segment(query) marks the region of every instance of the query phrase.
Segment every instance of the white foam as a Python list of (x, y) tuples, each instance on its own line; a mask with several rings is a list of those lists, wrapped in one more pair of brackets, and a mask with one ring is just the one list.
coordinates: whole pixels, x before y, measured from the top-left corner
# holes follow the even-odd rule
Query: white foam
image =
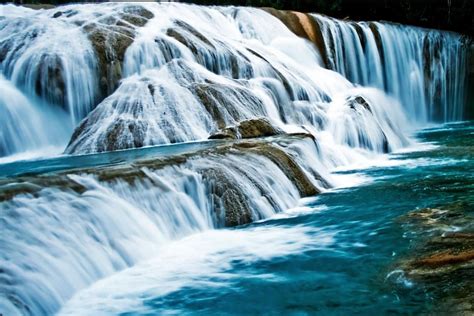
[(249, 265), (258, 261), (264, 261), (299, 253), (309, 246), (313, 249), (324, 249), (334, 244), (334, 232), (327, 231), (301, 226), (286, 227), (282, 226), (264, 226), (255, 228), (211, 231), (188, 237), (182, 240), (170, 243), (160, 249), (158, 256), (151, 260), (96, 283), (91, 287), (75, 295), (60, 311), (58, 315), (79, 315), (88, 314), (112, 315), (128, 311), (157, 312), (153, 310), (147, 310), (143, 304), (144, 300), (161, 297), (185, 288), (227, 287), (233, 280), (250, 277), (268, 280), (276, 276), (249, 270), (246, 275), (240, 269), (238, 273), (231, 272), (234, 263)]

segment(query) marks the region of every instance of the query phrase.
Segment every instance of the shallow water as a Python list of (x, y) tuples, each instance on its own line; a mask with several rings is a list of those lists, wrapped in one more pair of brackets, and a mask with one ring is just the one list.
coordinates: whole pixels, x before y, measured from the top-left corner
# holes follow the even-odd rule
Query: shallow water
[[(439, 208), (461, 210), (466, 217), (472, 215), (474, 208), (473, 142), (474, 126), (472, 121), (423, 130), (416, 137), (426, 145), (425, 150), (394, 154), (385, 166), (342, 172), (346, 174), (361, 175), (371, 180), (359, 186), (327, 192), (314, 199), (308, 199), (299, 207), (271, 219), (243, 227), (199, 233), (165, 245), (157, 257), (102, 280), (75, 295), (62, 309), (60, 314), (94, 314), (98, 313), (126, 315), (179, 314), (315, 314), (333, 315), (354, 314), (414, 314), (436, 312), (441, 293), (448, 292), (444, 284), (434, 282), (427, 284), (405, 277), (400, 267), (403, 261), (415, 255), (420, 243), (429, 233), (403, 221), (403, 215), (421, 208)], [(463, 227), (446, 227), (455, 232)]]

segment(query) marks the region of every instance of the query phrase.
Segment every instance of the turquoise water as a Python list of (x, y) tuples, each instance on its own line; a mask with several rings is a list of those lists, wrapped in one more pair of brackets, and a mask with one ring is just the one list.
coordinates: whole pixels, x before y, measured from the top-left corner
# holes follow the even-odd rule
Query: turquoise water
[[(447, 283), (435, 277), (428, 282), (411, 278), (402, 271), (403, 263), (423, 251), (423, 242), (440, 232), (436, 230), (428, 230), (407, 221), (406, 213), (428, 208), (437, 208), (455, 211), (466, 219), (474, 214), (474, 158), (474, 122), (466, 122), (425, 130), (417, 134), (418, 140), (426, 145), (425, 150), (395, 154), (385, 166), (344, 172), (363, 176), (370, 180), (360, 186), (332, 191), (321, 195), (302, 208), (296, 209), (276, 218), (239, 228), (195, 235), (173, 243), (164, 249), (160, 258), (127, 270), (100, 282), (73, 299), (68, 306), (73, 310), (113, 310), (120, 315), (153, 315), (157, 313), (184, 314), (292, 314), (296, 315), (401, 314), (440, 313), (442, 302), (447, 299), (456, 279)], [(465, 227), (460, 227), (458, 219), (457, 225), (444, 227), (446, 231), (472, 230), (468, 220)], [(466, 275), (457, 276), (472, 283), (474, 273), (470, 269)]]
[(210, 141), (205, 141), (182, 143), (132, 149), (97, 154), (75, 155), (60, 155), (56, 157), (46, 159), (26, 160), (21, 160), (5, 163), (1, 165), (0, 178), (16, 176), (28, 174), (32, 175), (50, 172), (102, 166), (127, 163), (133, 162), (134, 160), (169, 156), (207, 149), (224, 142), (219, 140), (214, 140)]
[[(375, 168), (362, 172), (374, 179), (371, 183), (354, 188), (324, 194), (315, 201), (315, 207), (327, 206), (323, 211), (291, 218), (273, 220), (251, 226), (292, 226), (299, 225), (322, 228), (335, 233), (333, 244), (323, 249), (306, 245), (301, 253), (259, 262), (249, 265), (234, 262), (228, 272), (234, 274), (253, 275), (257, 277), (237, 280), (227, 287), (211, 288), (186, 288), (163, 297), (150, 299), (144, 302), (157, 310), (167, 309), (194, 312), (239, 313), (314, 313), (342, 315), (352, 313), (369, 314), (410, 313), (414, 314), (436, 308), (436, 291), (430, 291), (421, 284), (401, 282), (386, 276), (395, 269), (400, 258), (412, 255), (411, 246), (420, 236), (411, 234), (397, 218), (402, 215), (418, 208), (441, 207), (454, 203), (462, 203), (466, 211), (472, 213), (474, 209), (474, 137), (474, 123), (456, 124), (438, 129), (426, 130), (418, 135), (419, 140), (439, 146), (431, 150), (397, 155), (393, 159), (404, 160), (400, 166)], [(271, 280), (258, 277), (273, 274)]]
[[(232, 229), (210, 230), (173, 241), (161, 247), (157, 256), (98, 281), (77, 294), (63, 306), (59, 314), (93, 315), (97, 314), (114, 315), (199, 314), (233, 315), (256, 314), (274, 315), (279, 314), (305, 315), (398, 314), (443, 313), (451, 296), (463, 297), (473, 289), (474, 272), (472, 268), (452, 275), (427, 279), (412, 277), (406, 270), (406, 263), (425, 251), (425, 243), (443, 232), (458, 231), (473, 232), (474, 200), (474, 122), (463, 122), (420, 131), (416, 136), (420, 144), (417, 151), (398, 153), (368, 169), (340, 171), (341, 177), (366, 179), (361, 185), (329, 191), (314, 198), (304, 199), (300, 206), (271, 219)], [(104, 154), (73, 157), (64, 156), (46, 160), (16, 162), (2, 165), (2, 176), (7, 177), (20, 174), (33, 174), (85, 167), (99, 168), (104, 165), (127, 163), (137, 159), (196, 151), (214, 146), (215, 141), (148, 148)], [(449, 215), (442, 228), (421, 225), (406, 215), (427, 209), (447, 210)]]

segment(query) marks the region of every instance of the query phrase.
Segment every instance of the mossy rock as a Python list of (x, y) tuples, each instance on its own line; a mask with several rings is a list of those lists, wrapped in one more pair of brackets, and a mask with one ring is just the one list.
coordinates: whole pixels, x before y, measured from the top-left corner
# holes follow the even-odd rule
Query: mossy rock
[(316, 187), (310, 180), (303, 170), (298, 164), (293, 157), (286, 152), (281, 148), (276, 145), (266, 144), (261, 145), (250, 149), (249, 150), (266, 157), (276, 164), (292, 182), (296, 187), (302, 197), (314, 196), (320, 193), (320, 192)]
[(244, 224), (250, 223), (252, 220), (250, 208), (243, 192), (239, 188), (239, 184), (232, 181), (232, 177), (229, 176), (224, 169), (210, 168), (201, 171), (204, 181), (208, 184), (209, 190), (209, 194), (211, 194), (213, 207), (216, 215), (218, 224), (221, 226), (231, 227)]
[(269, 120), (265, 118), (256, 118), (239, 122), (237, 126), (227, 127), (218, 131), (210, 136), (209, 139), (239, 139), (254, 138), (272, 136), (279, 135), (284, 133), (280, 128), (273, 126)]

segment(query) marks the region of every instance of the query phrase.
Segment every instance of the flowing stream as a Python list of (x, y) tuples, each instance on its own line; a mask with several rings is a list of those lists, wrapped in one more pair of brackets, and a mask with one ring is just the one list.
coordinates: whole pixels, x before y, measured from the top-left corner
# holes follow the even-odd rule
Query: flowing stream
[[(458, 34), (387, 23), (341, 21), (320, 15), (235, 7), (208, 7), (170, 3), (105, 3), (68, 5), (46, 10), (34, 10), (11, 5), (0, 6), (0, 313), (7, 315), (95, 314), (130, 315), (205, 313), (228, 314), (261, 313), (319, 313), (330, 314), (391, 312), (412, 313), (440, 308), (432, 302), (440, 293), (405, 276), (399, 258), (410, 253), (410, 230), (395, 220), (410, 211), (463, 201), (464, 210), (472, 206), (472, 177), (463, 177), (472, 167), (472, 123), (452, 124), (467, 117), (469, 39)], [(436, 182), (420, 181), (437, 174)]]
[[(90, 288), (77, 294), (61, 311), (61, 316), (91, 313), (148, 315), (157, 312), (175, 314), (290, 314), (294, 313), (332, 315), (349, 314), (412, 314), (427, 313), (439, 315), (459, 311), (460, 303), (452, 300), (456, 295), (469, 297), (462, 302), (472, 302), (472, 270), (453, 278), (442, 281), (442, 274), (430, 283), (404, 273), (402, 269), (405, 260), (418, 254), (423, 240), (430, 237), (440, 226), (443, 233), (455, 232), (472, 226), (474, 204), (473, 149), (474, 126), (472, 122), (425, 130), (418, 134), (418, 139), (424, 142), (423, 150), (409, 151), (393, 155), (372, 168), (344, 170), (338, 173), (364, 178), (364, 183), (354, 187), (339, 189), (326, 193), (300, 207), (290, 209), (268, 220), (237, 229), (211, 231), (191, 236), (165, 246), (157, 257), (97, 283)], [(411, 222), (404, 216), (422, 209), (440, 209), (453, 212), (451, 216), (465, 218), (461, 222), (433, 224), (429, 230)]]

